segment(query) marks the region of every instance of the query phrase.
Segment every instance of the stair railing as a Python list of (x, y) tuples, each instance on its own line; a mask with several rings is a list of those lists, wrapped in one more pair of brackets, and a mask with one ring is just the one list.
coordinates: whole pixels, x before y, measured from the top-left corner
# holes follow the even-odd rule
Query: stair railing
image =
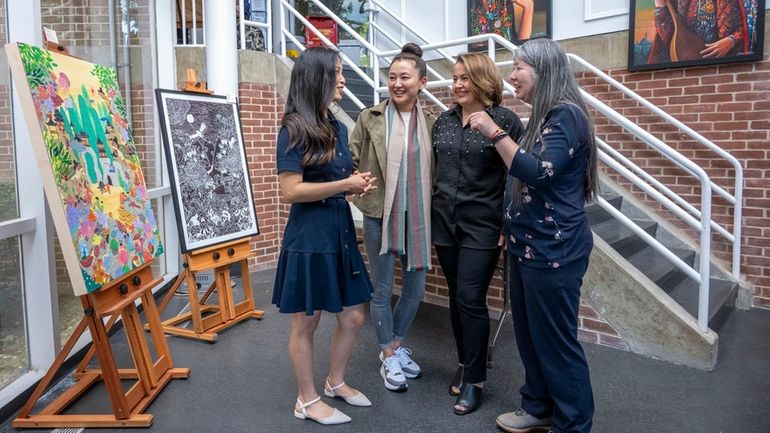
[[(179, 20), (181, 27), (181, 46), (205, 46), (205, 5), (207, 0), (176, 0), (177, 11), (181, 15), (175, 18)], [(262, 30), (265, 37), (265, 51), (272, 53), (272, 30), (271, 26), (272, 16), (272, 1), (266, 1), (266, 23), (245, 19), (245, 13), (244, 0), (238, 0), (239, 49), (247, 49), (246, 38), (247, 33), (246, 27), (256, 27)], [(190, 4), (191, 12), (192, 16), (189, 23), (191, 32), (190, 38), (187, 37), (188, 22), (187, 11), (187, 4)], [(201, 13), (200, 28), (197, 17), (199, 9)], [(201, 29), (201, 39), (198, 38), (198, 30)]]
[[(660, 117), (732, 165), (735, 171), (734, 194), (731, 194), (715, 183), (711, 182), (712, 189), (734, 207), (733, 224), (733, 230), (732, 235), (716, 223), (716, 231), (733, 245), (732, 252), (732, 274), (735, 279), (740, 279), (740, 262), (743, 191), (744, 178), (743, 167), (740, 161), (732, 155), (660, 108), (648, 101), (593, 65), (575, 54), (568, 54), (569, 59), (576, 62), (610, 85)], [(699, 216), (699, 211), (680, 198), (682, 206), (694, 214)], [(679, 196), (671, 192), (671, 196)]]

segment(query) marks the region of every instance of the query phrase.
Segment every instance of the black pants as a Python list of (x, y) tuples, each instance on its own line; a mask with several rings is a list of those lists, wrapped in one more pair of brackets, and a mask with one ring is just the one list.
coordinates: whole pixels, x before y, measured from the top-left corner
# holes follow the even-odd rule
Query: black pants
[(552, 416), (553, 431), (557, 433), (586, 433), (591, 431), (594, 404), (588, 367), (583, 349), (577, 338), (577, 327), (580, 291), (583, 276), (587, 270), (588, 258), (578, 260), (556, 269), (531, 268), (522, 263), (515, 257), (509, 255), (509, 267), (510, 297), (516, 341), (525, 371), (525, 383), (520, 390), (522, 397), (521, 407), (531, 415), (541, 418)]
[(490, 329), (488, 309), (486, 299), (488, 288), (500, 255), (500, 248), (483, 250), (451, 246), (436, 246), (437, 255), (448, 285), (451, 324), (458, 352), (458, 362), (464, 365), (463, 382), (478, 383), (486, 380), (486, 372), (487, 352)]

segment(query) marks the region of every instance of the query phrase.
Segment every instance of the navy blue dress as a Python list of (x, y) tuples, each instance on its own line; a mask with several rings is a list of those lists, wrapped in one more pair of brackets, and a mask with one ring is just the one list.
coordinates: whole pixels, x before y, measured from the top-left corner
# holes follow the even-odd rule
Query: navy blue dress
[[(351, 213), (343, 192), (334, 196), (318, 201), (292, 204), (285, 231), (275, 279), (272, 303), (276, 305), (282, 313), (304, 312), (311, 316), (317, 309), (335, 313), (340, 312), (345, 307), (367, 302), (371, 299), (372, 285), (357, 246), (356, 232)], [(335, 157), (327, 164), (305, 166), (301, 163), (303, 146), (298, 145), (288, 152), (289, 134), (285, 128), (281, 128), (277, 142), (277, 173), (287, 171), (303, 174), (303, 182), (326, 182), (344, 179), (352, 174), (353, 161), (348, 145), (348, 136), (346, 127), (333, 118), (331, 122), (336, 134)]]

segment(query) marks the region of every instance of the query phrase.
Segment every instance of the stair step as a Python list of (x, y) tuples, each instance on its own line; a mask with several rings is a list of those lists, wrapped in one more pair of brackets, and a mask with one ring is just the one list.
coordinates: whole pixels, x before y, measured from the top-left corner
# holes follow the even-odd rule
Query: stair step
[[(646, 242), (642, 239), (630, 229), (615, 219), (611, 219), (595, 225), (591, 225), (592, 230), (624, 257), (628, 257), (648, 246)], [(654, 237), (657, 227), (657, 223), (649, 220), (634, 221), (646, 232)]]
[[(729, 316), (734, 311), (738, 288), (738, 284), (733, 281), (716, 278), (710, 278), (708, 325), (713, 331), (718, 332)], [(699, 289), (698, 284), (693, 280), (688, 278), (670, 292), (670, 296), (691, 314), (697, 318), (698, 308), (698, 293)]]
[[(614, 218), (608, 213), (608, 212), (597, 203), (593, 203), (586, 208), (586, 211), (589, 223), (592, 226)], [(617, 209), (620, 209), (623, 201), (623, 197), (618, 195), (610, 196), (601, 195), (604, 199)]]
[[(353, 70), (347, 66), (343, 66), (343, 76), (345, 77), (347, 89), (351, 92), (367, 107), (374, 105), (374, 94), (371, 86)], [(353, 121), (357, 120), (358, 114), (362, 108), (357, 105), (345, 95), (339, 104), (342, 109), (348, 114)], [(371, 69), (367, 68), (360, 68), (369, 76), (371, 76)]]
[[(667, 292), (671, 291), (686, 279), (687, 275), (668, 260), (662, 257), (660, 253), (650, 246), (648, 246), (626, 259), (662, 289)], [(676, 256), (685, 261), (688, 265), (692, 266), (696, 254), (692, 250), (678, 249), (670, 249)]]

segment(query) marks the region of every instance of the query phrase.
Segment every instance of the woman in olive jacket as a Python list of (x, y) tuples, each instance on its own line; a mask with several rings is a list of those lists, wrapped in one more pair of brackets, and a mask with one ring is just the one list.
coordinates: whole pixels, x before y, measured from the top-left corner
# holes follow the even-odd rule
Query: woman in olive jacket
[[(432, 177), (434, 162), (430, 134), (436, 117), (421, 108), (418, 95), (427, 82), (427, 68), (420, 47), (411, 43), (405, 45), (391, 63), (388, 82), (389, 98), (378, 105), (365, 109), (360, 113), (350, 140), (355, 169), (364, 172), (371, 172), (371, 176), (378, 179), (378, 187), (362, 196), (355, 197), (353, 201), (364, 215), (363, 235), (374, 287), (370, 308), (380, 350), (381, 374), (385, 387), (394, 392), (406, 392), (408, 385), (406, 379), (418, 378), (421, 374), (420, 366), (410, 357), (412, 351), (401, 345), (424, 296), (426, 271), (431, 268), (431, 241), (430, 220)], [(400, 259), (403, 278), (401, 295), (395, 307), (391, 309), (391, 301), (396, 259)]]

